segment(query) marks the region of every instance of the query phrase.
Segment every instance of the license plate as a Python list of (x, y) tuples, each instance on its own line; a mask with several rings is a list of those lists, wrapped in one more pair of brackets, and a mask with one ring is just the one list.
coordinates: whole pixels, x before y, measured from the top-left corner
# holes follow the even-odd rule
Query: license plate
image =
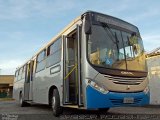
[(124, 98), (123, 101), (123, 103), (134, 103), (134, 98)]

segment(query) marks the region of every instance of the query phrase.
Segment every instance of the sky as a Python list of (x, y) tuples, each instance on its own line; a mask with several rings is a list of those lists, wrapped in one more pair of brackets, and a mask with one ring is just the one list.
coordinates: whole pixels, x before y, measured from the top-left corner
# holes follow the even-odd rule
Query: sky
[(41, 47), (48, 42), (57, 34), (68, 24), (74, 19), (86, 11), (91, 10), (99, 12), (113, 16), (119, 18), (135, 25), (139, 28), (144, 45), (146, 51), (150, 51), (160, 46), (160, 0), (99, 0), (41, 0), (0, 0), (0, 61), (0, 74), (14, 74), (16, 68), (32, 57)]

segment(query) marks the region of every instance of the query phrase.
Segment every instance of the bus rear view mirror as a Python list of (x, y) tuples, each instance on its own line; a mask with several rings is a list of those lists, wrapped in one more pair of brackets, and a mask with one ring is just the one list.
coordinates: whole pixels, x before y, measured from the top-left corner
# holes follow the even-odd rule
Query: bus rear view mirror
[(85, 33), (87, 34), (91, 34), (91, 24), (90, 15), (88, 14), (86, 14), (85, 21)]

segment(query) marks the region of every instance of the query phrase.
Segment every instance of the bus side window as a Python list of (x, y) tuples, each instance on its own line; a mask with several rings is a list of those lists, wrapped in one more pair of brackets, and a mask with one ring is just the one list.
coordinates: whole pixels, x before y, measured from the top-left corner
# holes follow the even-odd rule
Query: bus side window
[(38, 54), (37, 61), (39, 63), (45, 59), (46, 54), (46, 50), (43, 50), (42, 52)]
[(18, 77), (19, 71), (18, 69), (15, 73), (15, 82), (18, 81)]
[(21, 67), (19, 73), (19, 79), (22, 79), (23, 69), (23, 67)]
[(18, 81), (19, 74), (19, 70), (18, 68), (17, 75), (17, 79)]
[(44, 69), (46, 65), (46, 60), (45, 62), (46, 54), (46, 50), (44, 50), (38, 54), (37, 59), (36, 65), (37, 63), (36, 67), (37, 65), (36, 69), (36, 72), (38, 72)]
[(47, 54), (48, 58), (47, 59), (47, 63), (46, 67), (50, 67), (50, 66), (55, 64), (59, 62), (60, 62), (61, 58), (61, 38), (60, 38), (57, 40), (49, 46), (47, 50)]
[(20, 78), (20, 69), (19, 67), (17, 79), (19, 82)]
[(15, 73), (15, 78), (16, 78), (18, 74), (18, 69)]
[(22, 79), (26, 78), (25, 77), (26, 65), (24, 65), (23, 68), (22, 75)]

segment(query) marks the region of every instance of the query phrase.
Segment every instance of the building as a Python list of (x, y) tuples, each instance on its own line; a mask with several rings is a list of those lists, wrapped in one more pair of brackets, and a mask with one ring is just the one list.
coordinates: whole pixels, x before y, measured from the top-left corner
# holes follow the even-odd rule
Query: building
[(157, 48), (146, 54), (146, 58), (148, 66), (148, 76), (149, 80), (150, 94), (150, 104), (155, 105), (160, 105), (160, 91), (159, 93), (160, 87), (160, 47), (158, 48)]
[(12, 97), (13, 87), (14, 75), (0, 75), (0, 98)]

